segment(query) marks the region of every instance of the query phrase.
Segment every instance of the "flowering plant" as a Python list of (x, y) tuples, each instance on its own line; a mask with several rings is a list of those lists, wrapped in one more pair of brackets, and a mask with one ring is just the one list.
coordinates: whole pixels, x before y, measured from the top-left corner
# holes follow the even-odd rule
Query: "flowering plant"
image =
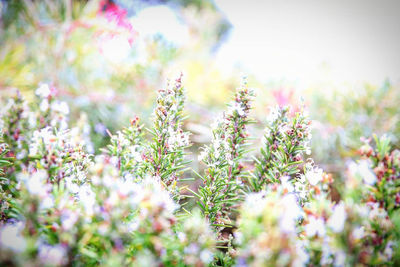
[[(181, 175), (184, 155), (183, 149), (189, 144), (187, 136), (181, 129), (183, 103), (183, 91), (178, 78), (172, 87), (160, 91), (154, 119), (154, 127), (149, 130), (155, 138), (146, 141), (138, 118), (132, 119), (131, 125), (115, 135), (111, 135), (111, 144), (99, 155), (90, 154), (91, 149), (86, 130), (79, 124), (69, 129), (68, 120), (69, 107), (55, 98), (56, 90), (46, 85), (41, 85), (36, 91), (37, 101), (29, 105), (20, 94), (10, 99), (2, 112), (1, 121), (3, 137), (1, 145), (1, 198), (0, 263), (22, 266), (28, 264), (58, 266), (71, 265), (137, 265), (141, 266), (158, 265), (188, 265), (205, 266), (213, 260), (214, 235), (204, 218), (196, 210), (188, 216), (181, 216), (177, 200), (181, 199), (176, 181)], [(174, 183), (169, 182), (170, 177), (175, 177)]]
[(311, 123), (304, 108), (292, 114), (288, 106), (273, 109), (268, 120), (262, 148), (252, 162), (249, 151), (249, 137), (251, 102), (254, 94), (244, 81), (237, 91), (226, 112), (212, 125), (212, 143), (202, 148), (199, 158), (205, 165), (204, 174), (197, 174), (203, 183), (197, 190), (191, 190), (200, 208), (183, 208), (185, 197), (182, 184), (189, 166), (186, 157), (190, 134), (184, 130), (184, 112), (185, 96), (180, 76), (164, 89), (159, 89), (150, 129), (144, 128), (138, 117), (134, 116), (129, 126), (113, 134), (108, 131), (111, 143), (99, 153), (95, 153), (90, 138), (90, 130), (84, 116), (74, 124), (69, 119), (68, 104), (57, 99), (57, 89), (42, 83), (37, 90), (35, 100), (28, 104), (20, 94), (9, 98), (0, 115), (1, 136), (0, 143), (0, 265), (23, 266), (29, 265), (62, 266), (72, 265), (103, 266), (129, 265), (140, 266), (395, 266), (400, 263), (400, 151), (391, 148), (389, 137), (366, 139), (359, 151), (361, 159), (349, 163), (342, 185), (309, 158), (310, 129)]

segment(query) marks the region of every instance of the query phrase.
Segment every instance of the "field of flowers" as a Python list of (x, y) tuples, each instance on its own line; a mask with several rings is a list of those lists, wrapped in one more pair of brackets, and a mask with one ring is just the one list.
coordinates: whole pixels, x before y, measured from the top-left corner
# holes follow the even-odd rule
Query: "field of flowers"
[[(159, 36), (147, 36), (135, 30), (126, 10), (112, 1), (1, 1), (0, 60), (0, 266), (310, 266), (400, 266), (400, 88), (388, 81), (379, 86), (363, 85), (352, 91), (308, 89), (301, 91), (278, 83), (264, 84), (251, 75), (242, 78), (238, 73), (224, 74), (212, 62), (212, 52), (230, 26), (211, 1), (163, 1), (178, 10), (191, 32), (189, 45), (173, 44)], [(184, 74), (173, 76), (168, 73), (180, 68)]]
[[(350, 163), (343, 185), (332, 194), (333, 177), (317, 166), (310, 157), (311, 123), (304, 107), (293, 113), (289, 107), (276, 107), (269, 114), (259, 156), (248, 158), (249, 141), (253, 138), (246, 129), (253, 122), (249, 115), (254, 95), (244, 80), (226, 109), (212, 125), (212, 142), (199, 151), (199, 158), (205, 166), (204, 172), (188, 179), (184, 174), (189, 167), (185, 151), (191, 145), (189, 132), (183, 130), (185, 93), (180, 76), (165, 87), (159, 90), (150, 128), (144, 128), (138, 117), (133, 117), (125, 128), (110, 135), (110, 144), (95, 155), (88, 152), (91, 143), (84, 117), (71, 126), (68, 105), (57, 98), (57, 89), (44, 84), (37, 88), (35, 100), (28, 104), (20, 94), (9, 98), (2, 109), (1, 126), (1, 203), (0, 258), (2, 265), (33, 266), (40, 265), (59, 266), (70, 265), (203, 266), (214, 265), (232, 266), (314, 266), (399, 265), (400, 215), (398, 208), (400, 204), (400, 151), (391, 149), (390, 140), (384, 136), (365, 140), (359, 151), (359, 161)], [(196, 192), (183, 185), (184, 181), (195, 179), (203, 181)], [(189, 197), (194, 197), (197, 207), (186, 208)]]

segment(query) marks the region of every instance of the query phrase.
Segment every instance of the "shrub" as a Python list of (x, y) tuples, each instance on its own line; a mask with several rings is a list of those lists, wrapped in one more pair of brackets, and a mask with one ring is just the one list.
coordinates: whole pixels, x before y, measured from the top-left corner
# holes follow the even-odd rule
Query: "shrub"
[(253, 93), (244, 81), (237, 91), (227, 111), (212, 125), (212, 143), (202, 149), (199, 157), (205, 165), (204, 174), (196, 174), (203, 183), (193, 194), (200, 208), (184, 209), (186, 197), (183, 193), (184, 172), (189, 167), (185, 149), (190, 146), (189, 134), (183, 130), (184, 89), (180, 77), (159, 91), (150, 129), (145, 129), (135, 115), (130, 125), (114, 134), (110, 133), (110, 144), (98, 154), (93, 154), (87, 124), (84, 117), (73, 126), (68, 120), (69, 110), (65, 103), (56, 99), (56, 90), (42, 84), (36, 91), (36, 100), (28, 104), (19, 93), (8, 100), (1, 113), (0, 175), (1, 189), (0, 261), (2, 265), (20, 266), (31, 265), (60, 266), (68, 265), (85, 266), (101, 265), (108, 266), (130, 265), (141, 266), (395, 266), (400, 263), (399, 241), (400, 235), (400, 151), (392, 149), (388, 137), (367, 139), (359, 151), (360, 159), (349, 163), (344, 184), (333, 191), (333, 176), (323, 171), (308, 157), (311, 123), (304, 109), (292, 114), (289, 107), (277, 107), (271, 111), (259, 155), (250, 161), (248, 131)]

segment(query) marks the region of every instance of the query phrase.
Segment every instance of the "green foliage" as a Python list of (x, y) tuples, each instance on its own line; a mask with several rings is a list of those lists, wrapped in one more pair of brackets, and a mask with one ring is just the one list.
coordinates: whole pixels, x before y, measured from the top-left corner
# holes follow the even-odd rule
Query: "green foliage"
[(175, 198), (179, 198), (179, 190), (177, 184), (181, 175), (185, 169), (188, 162), (184, 160), (184, 149), (189, 146), (189, 134), (182, 130), (183, 121), (184, 95), (184, 89), (181, 84), (181, 75), (173, 85), (165, 89), (159, 90), (157, 98), (157, 105), (154, 112), (154, 119), (153, 126), (150, 132), (152, 136), (152, 141), (145, 155), (145, 167), (147, 172), (154, 177), (159, 177), (163, 184), (173, 193)]
[(340, 174), (344, 172), (344, 159), (350, 157), (356, 157), (358, 149), (362, 144), (359, 137), (371, 137), (374, 133), (380, 136), (386, 134), (391, 138), (392, 144), (395, 148), (399, 148), (400, 121), (398, 116), (400, 96), (398, 86), (387, 81), (380, 86), (367, 85), (356, 86), (353, 88), (342, 88), (329, 93), (324, 90), (315, 90), (310, 97), (311, 104), (309, 109), (313, 119), (319, 122), (313, 133), (313, 142), (312, 142), (314, 158), (319, 162), (324, 163), (330, 172)]
[(228, 111), (219, 119), (215, 123), (213, 130), (213, 137), (211, 145), (204, 147), (201, 153), (200, 158), (207, 166), (204, 177), (201, 176), (205, 186), (200, 187), (198, 193), (199, 201), (198, 203), (206, 217), (219, 233), (226, 226), (231, 227), (230, 217), (232, 216), (232, 211), (240, 201), (243, 188), (243, 182), (245, 178), (243, 171), (243, 159), (246, 154), (248, 145), (246, 127), (250, 122), (248, 115), (250, 108), (250, 102), (253, 95), (252, 91), (247, 88), (245, 81), (242, 86), (237, 91), (234, 100), (229, 106)]
[[(375, 149), (369, 144), (371, 140), (365, 140), (365, 144), (359, 150), (363, 160), (367, 160), (371, 163), (369, 169), (369, 175), (375, 175), (377, 177), (373, 180), (374, 184), (374, 190), (368, 195), (366, 197), (375, 202), (380, 203), (380, 206), (386, 210), (390, 215), (400, 207), (400, 151), (396, 149), (392, 150), (390, 139), (386, 136), (378, 137), (374, 135)], [(368, 175), (364, 174), (364, 180)]]
[(98, 266), (132, 265), (139, 266), (242, 266), (397, 266), (399, 262), (400, 154), (397, 149), (393, 149), (389, 137), (367, 139), (359, 150), (361, 157), (357, 162), (350, 162), (343, 186), (334, 189), (340, 193), (333, 201), (333, 177), (317, 166), (311, 158), (303, 160), (303, 153), (309, 151), (310, 133), (310, 122), (303, 109), (291, 115), (288, 108), (278, 108), (271, 113), (260, 154), (256, 161), (249, 164), (249, 116), (253, 94), (245, 82), (238, 89), (232, 102), (213, 126), (211, 144), (202, 148), (200, 158), (206, 166), (204, 175), (197, 174), (203, 183), (196, 192), (192, 191), (201, 209), (188, 209), (183, 215), (179, 203), (184, 197), (179, 181), (185, 180), (184, 171), (189, 168), (185, 150), (189, 145), (189, 134), (183, 131), (185, 94), (180, 76), (174, 83), (159, 91), (151, 128), (145, 130), (135, 115), (129, 126), (110, 136), (110, 144), (98, 154), (93, 151), (84, 115), (74, 126), (69, 121), (69, 106), (56, 98), (57, 90), (44, 84), (37, 89), (35, 101), (28, 104), (21, 95), (9, 98), (1, 111), (0, 170), (1, 221), (0, 226), (0, 261), (1, 265)]
[(289, 118), (289, 107), (278, 107), (271, 113), (264, 137), (264, 145), (261, 149), (261, 157), (256, 160), (255, 168), (256, 168), (255, 174), (250, 181), (250, 183), (254, 191), (260, 191), (266, 184), (279, 182), (281, 177), (288, 176), (295, 177), (299, 171), (298, 166), (303, 163), (302, 153), (305, 151), (310, 154), (309, 142), (311, 137), (310, 130), (310, 122), (303, 112), (297, 112), (293, 118)]
[(144, 127), (138, 123), (140, 123), (139, 117), (136, 117), (130, 121), (130, 126), (125, 128), (119, 132), (115, 135), (111, 135), (110, 143), (107, 147), (106, 153), (107, 153), (112, 157), (116, 158), (118, 161), (117, 165), (121, 175), (123, 176), (128, 173), (136, 173), (140, 170), (142, 158), (142, 153), (144, 149), (143, 142), (145, 142), (142, 129)]
[[(147, 141), (137, 116), (131, 121), (131, 125), (111, 137), (111, 144), (99, 155), (88, 154), (89, 143), (79, 123), (74, 127), (68, 128), (68, 106), (55, 98), (56, 90), (43, 84), (36, 90), (37, 100), (28, 106), (21, 96), (11, 98), (0, 114), (4, 135), (0, 161), (2, 170), (1, 189), (0, 263), (22, 266), (28, 263), (60, 266), (71, 265), (97, 266), (134, 265), (144, 266), (161, 264), (168, 266), (205, 265), (212, 261), (214, 236), (207, 223), (197, 211), (184, 217), (176, 215), (179, 206), (172, 198), (180, 199), (178, 187), (168, 187), (165, 179), (182, 173), (178, 166), (183, 165), (184, 149), (188, 143), (187, 136), (182, 134), (183, 89), (179, 86), (180, 77), (172, 89), (161, 90), (156, 111), (168, 110), (167, 116), (155, 118), (154, 127), (148, 132), (160, 134), (162, 142), (157, 138)], [(162, 155), (157, 160), (158, 165), (153, 168), (149, 159), (160, 149), (164, 149)]]

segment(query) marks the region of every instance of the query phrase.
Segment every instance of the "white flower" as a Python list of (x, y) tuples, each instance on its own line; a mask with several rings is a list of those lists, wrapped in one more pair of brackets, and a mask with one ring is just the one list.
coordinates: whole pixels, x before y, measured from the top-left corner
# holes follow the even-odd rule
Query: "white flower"
[(107, 205), (109, 205), (113, 207), (117, 205), (117, 204), (120, 200), (120, 198), (116, 191), (111, 191), (110, 195), (106, 200)]
[(244, 110), (241, 105), (241, 104), (237, 102), (233, 102), (235, 103), (231, 104), (228, 110), (228, 113), (232, 114), (236, 111), (237, 112), (239, 116), (243, 116), (245, 114)]
[(393, 247), (395, 244), (391, 241), (389, 241), (386, 246), (383, 253), (384, 253), (385, 257), (386, 255), (388, 259), (391, 259), (393, 254)]
[(131, 180), (126, 180), (118, 179), (115, 184), (115, 187), (119, 194), (123, 196), (127, 196), (133, 192), (134, 192), (134, 187), (135, 185), (133, 181)]
[(232, 155), (230, 153), (226, 153), (225, 158), (228, 164), (229, 165), (233, 165), (234, 163), (233, 158), (232, 160)]
[(371, 169), (370, 170), (369, 162), (366, 160), (360, 160), (358, 164), (352, 161), (349, 165), (349, 172), (354, 176), (358, 177), (363, 180), (365, 184), (370, 185), (371, 185), (375, 184), (377, 179), (375, 175)]
[[(109, 232), (110, 228), (108, 224), (104, 223), (100, 225), (99, 225), (97, 229), (100, 234), (104, 236), (105, 234), (106, 236), (107, 232)], [(128, 227), (129, 229), (129, 226)]]
[(299, 198), (303, 200), (306, 199), (308, 193), (309, 193), (306, 187), (306, 179), (304, 175), (300, 175), (296, 180), (294, 184), (296, 194), (297, 194)]
[(238, 105), (237, 104), (236, 111), (238, 112), (239, 116), (243, 116), (245, 113), (242, 107)]
[(33, 143), (31, 145), (30, 143), (29, 150), (29, 154), (30, 156), (34, 156), (38, 154), (39, 152), (39, 146), (38, 148), (37, 144)]
[(320, 218), (317, 218), (313, 216), (310, 216), (309, 221), (305, 228), (306, 234), (307, 236), (312, 237), (316, 235), (320, 236), (321, 237), (325, 236), (326, 232), (324, 221)]
[(3, 248), (6, 248), (18, 253), (22, 252), (25, 250), (26, 246), (26, 241), (22, 235), (21, 236), (21, 232), (23, 228), (23, 224), (22, 222), (18, 222), (18, 223), (11, 224), (7, 224), (3, 225), (0, 229), (0, 251), (2, 247)]
[(331, 259), (332, 253), (332, 249), (329, 244), (331, 243), (330, 240), (329, 236), (328, 236), (324, 238), (322, 245), (322, 252), (320, 264), (323, 266), (328, 266), (332, 264), (332, 257)]
[(344, 227), (344, 224), (346, 220), (347, 215), (346, 214), (344, 205), (342, 202), (336, 205), (335, 205), (332, 216), (330, 218), (328, 221), (328, 226), (334, 231), (332, 232), (338, 233), (342, 231)]
[(96, 195), (88, 185), (83, 185), (85, 186), (80, 186), (79, 189), (78, 196), (81, 203), (82, 203), (87, 214), (87, 215), (92, 216), (94, 213), (94, 208), (96, 201)]
[(340, 250), (335, 253), (334, 262), (334, 266), (336, 267), (340, 267), (345, 266), (346, 260), (346, 253), (344, 251)]
[(354, 239), (359, 240), (363, 238), (364, 238), (365, 234), (364, 226), (360, 226), (362, 227), (358, 227), (352, 231), (352, 235)]
[(79, 192), (79, 187), (75, 182), (74, 183), (72, 178), (71, 176), (67, 176), (67, 178), (66, 176), (64, 180), (66, 183), (66, 187), (70, 192), (74, 194)]
[(272, 108), (270, 113), (267, 119), (268, 123), (268, 124), (272, 124), (273, 123), (278, 119), (280, 114), (280, 110), (279, 106), (275, 106), (277, 107)]
[(364, 160), (362, 160), (359, 162), (358, 169), (360, 175), (363, 179), (364, 183), (369, 184), (367, 185), (372, 185), (376, 183), (376, 179), (377, 180), (375, 175), (370, 168), (369, 165), (368, 161)]
[(46, 196), (40, 203), (40, 209), (43, 210), (52, 208), (54, 205), (54, 200), (52, 196), (50, 195)]
[(197, 253), (199, 249), (199, 248), (198, 244), (194, 243), (191, 243), (190, 245), (184, 248), (184, 252), (188, 254), (197, 254)]
[(39, 107), (42, 112), (46, 112), (49, 108), (49, 103), (47, 99), (43, 99), (41, 102)]
[(212, 254), (209, 250), (205, 249), (206, 250), (202, 250), (200, 254), (200, 259), (203, 263), (207, 263), (207, 264), (211, 262), (213, 258), (213, 252)]
[(306, 266), (309, 260), (309, 256), (303, 244), (299, 242), (297, 242), (296, 245), (296, 252), (297, 256), (292, 264), (293, 267), (302, 266)]
[(210, 125), (212, 129), (216, 129), (220, 127), (219, 126), (223, 123), (224, 117), (225, 116), (220, 116), (214, 121), (212, 121), (214, 122)]
[(49, 246), (51, 245), (40, 245), (39, 248), (39, 257), (42, 263), (46, 265), (60, 266), (66, 263), (67, 253), (67, 251), (65, 247), (61, 245)]
[(47, 98), (50, 94), (51, 92), (49, 86), (47, 84), (44, 84), (40, 85), (40, 87), (36, 89), (35, 94), (40, 97), (43, 98)]
[(167, 142), (170, 148), (170, 150), (174, 150), (180, 147), (187, 146), (189, 143), (189, 137), (187, 133), (180, 133), (181, 129), (179, 127), (177, 131), (176, 131), (171, 127), (169, 127), (168, 132), (168, 137), (169, 135)]
[(220, 156), (220, 151), (219, 150), (215, 150), (214, 155), (217, 160)]
[(283, 176), (285, 177), (281, 177), (281, 181), (282, 187), (285, 191), (285, 189), (288, 190), (286, 191), (290, 193), (294, 191), (294, 187), (290, 181), (290, 177), (288, 176)]
[(296, 197), (292, 194), (287, 194), (283, 196), (281, 200), (282, 212), (280, 219), (280, 228), (283, 232), (288, 233), (296, 232), (295, 231), (296, 221), (301, 215), (301, 210), (297, 202), (297, 201)]
[(307, 179), (312, 186), (313, 186), (317, 185), (321, 180), (322, 182), (323, 177), (323, 173), (322, 169), (318, 168), (311, 168), (313, 169), (309, 169), (305, 174), (306, 179)]
[(206, 158), (208, 154), (208, 149), (204, 148), (200, 153), (198, 157), (199, 162), (200, 161), (204, 161)]
[(242, 245), (244, 240), (243, 233), (239, 231), (235, 231), (237, 232), (234, 232), (235, 241), (238, 242), (236, 243)]
[(29, 148), (29, 155), (34, 156), (39, 152), (39, 148), (42, 144), (47, 145), (49, 145), (57, 139), (55, 135), (53, 134), (51, 128), (47, 127), (40, 130), (35, 130), (32, 137), (32, 141)]
[(181, 242), (185, 242), (187, 239), (186, 234), (183, 232), (179, 232), (178, 231), (177, 236), (180, 241)]
[(125, 135), (121, 132), (119, 131), (117, 132), (118, 136), (118, 142), (119, 142), (121, 146), (128, 146), (130, 145), (130, 141), (126, 138), (125, 139)]
[(131, 220), (130, 222), (129, 220), (127, 227), (128, 225), (128, 231), (132, 232), (137, 230), (139, 227), (139, 221), (137, 220)]
[(62, 228), (67, 231), (71, 229), (77, 221), (78, 219), (78, 215), (76, 212), (65, 209), (67, 210), (63, 210), (60, 217), (62, 225)]
[(66, 102), (62, 101), (56, 101), (52, 103), (52, 108), (53, 110), (61, 113), (65, 115), (69, 114), (69, 107)]
[(24, 182), (28, 191), (31, 195), (38, 196), (42, 198), (45, 198), (48, 194), (49, 189), (49, 185), (45, 183), (48, 177), (46, 171), (42, 170), (38, 170), (37, 172), (33, 173), (30, 177), (25, 174), (21, 173), (18, 178), (20, 180)]
[(379, 219), (384, 220), (388, 215), (385, 209), (381, 208), (379, 205), (379, 203), (375, 203), (371, 204), (371, 202), (368, 206), (370, 207), (370, 212), (369, 210), (368, 216), (372, 221), (375, 220)]
[(20, 160), (24, 158), (25, 156), (26, 158), (27, 152), (26, 150), (22, 150), (21, 152), (17, 153), (16, 158)]
[(257, 216), (261, 215), (264, 209), (265, 205), (265, 192), (261, 191), (262, 192), (248, 194), (246, 198), (246, 200), (244, 204), (244, 209), (245, 211), (250, 213), (255, 216)]
[[(142, 180), (140, 184), (132, 184), (133, 195), (130, 199), (133, 205), (138, 205), (143, 199), (147, 199), (148, 203), (150, 203), (150, 209), (158, 208), (162, 208), (166, 213), (172, 214), (180, 206), (176, 203), (175, 203), (170, 194), (162, 187), (160, 182), (160, 178), (156, 177), (147, 177)], [(147, 208), (143, 208), (140, 212), (146, 213), (148, 212)]]
[(115, 156), (114, 156), (110, 158), (110, 162), (111, 162), (113, 166), (118, 166), (119, 160), (119, 158)]
[(140, 147), (137, 145), (135, 145), (131, 147), (130, 148), (131, 157), (137, 162), (141, 162), (142, 161), (142, 157), (140, 153), (137, 151), (136, 150)]

